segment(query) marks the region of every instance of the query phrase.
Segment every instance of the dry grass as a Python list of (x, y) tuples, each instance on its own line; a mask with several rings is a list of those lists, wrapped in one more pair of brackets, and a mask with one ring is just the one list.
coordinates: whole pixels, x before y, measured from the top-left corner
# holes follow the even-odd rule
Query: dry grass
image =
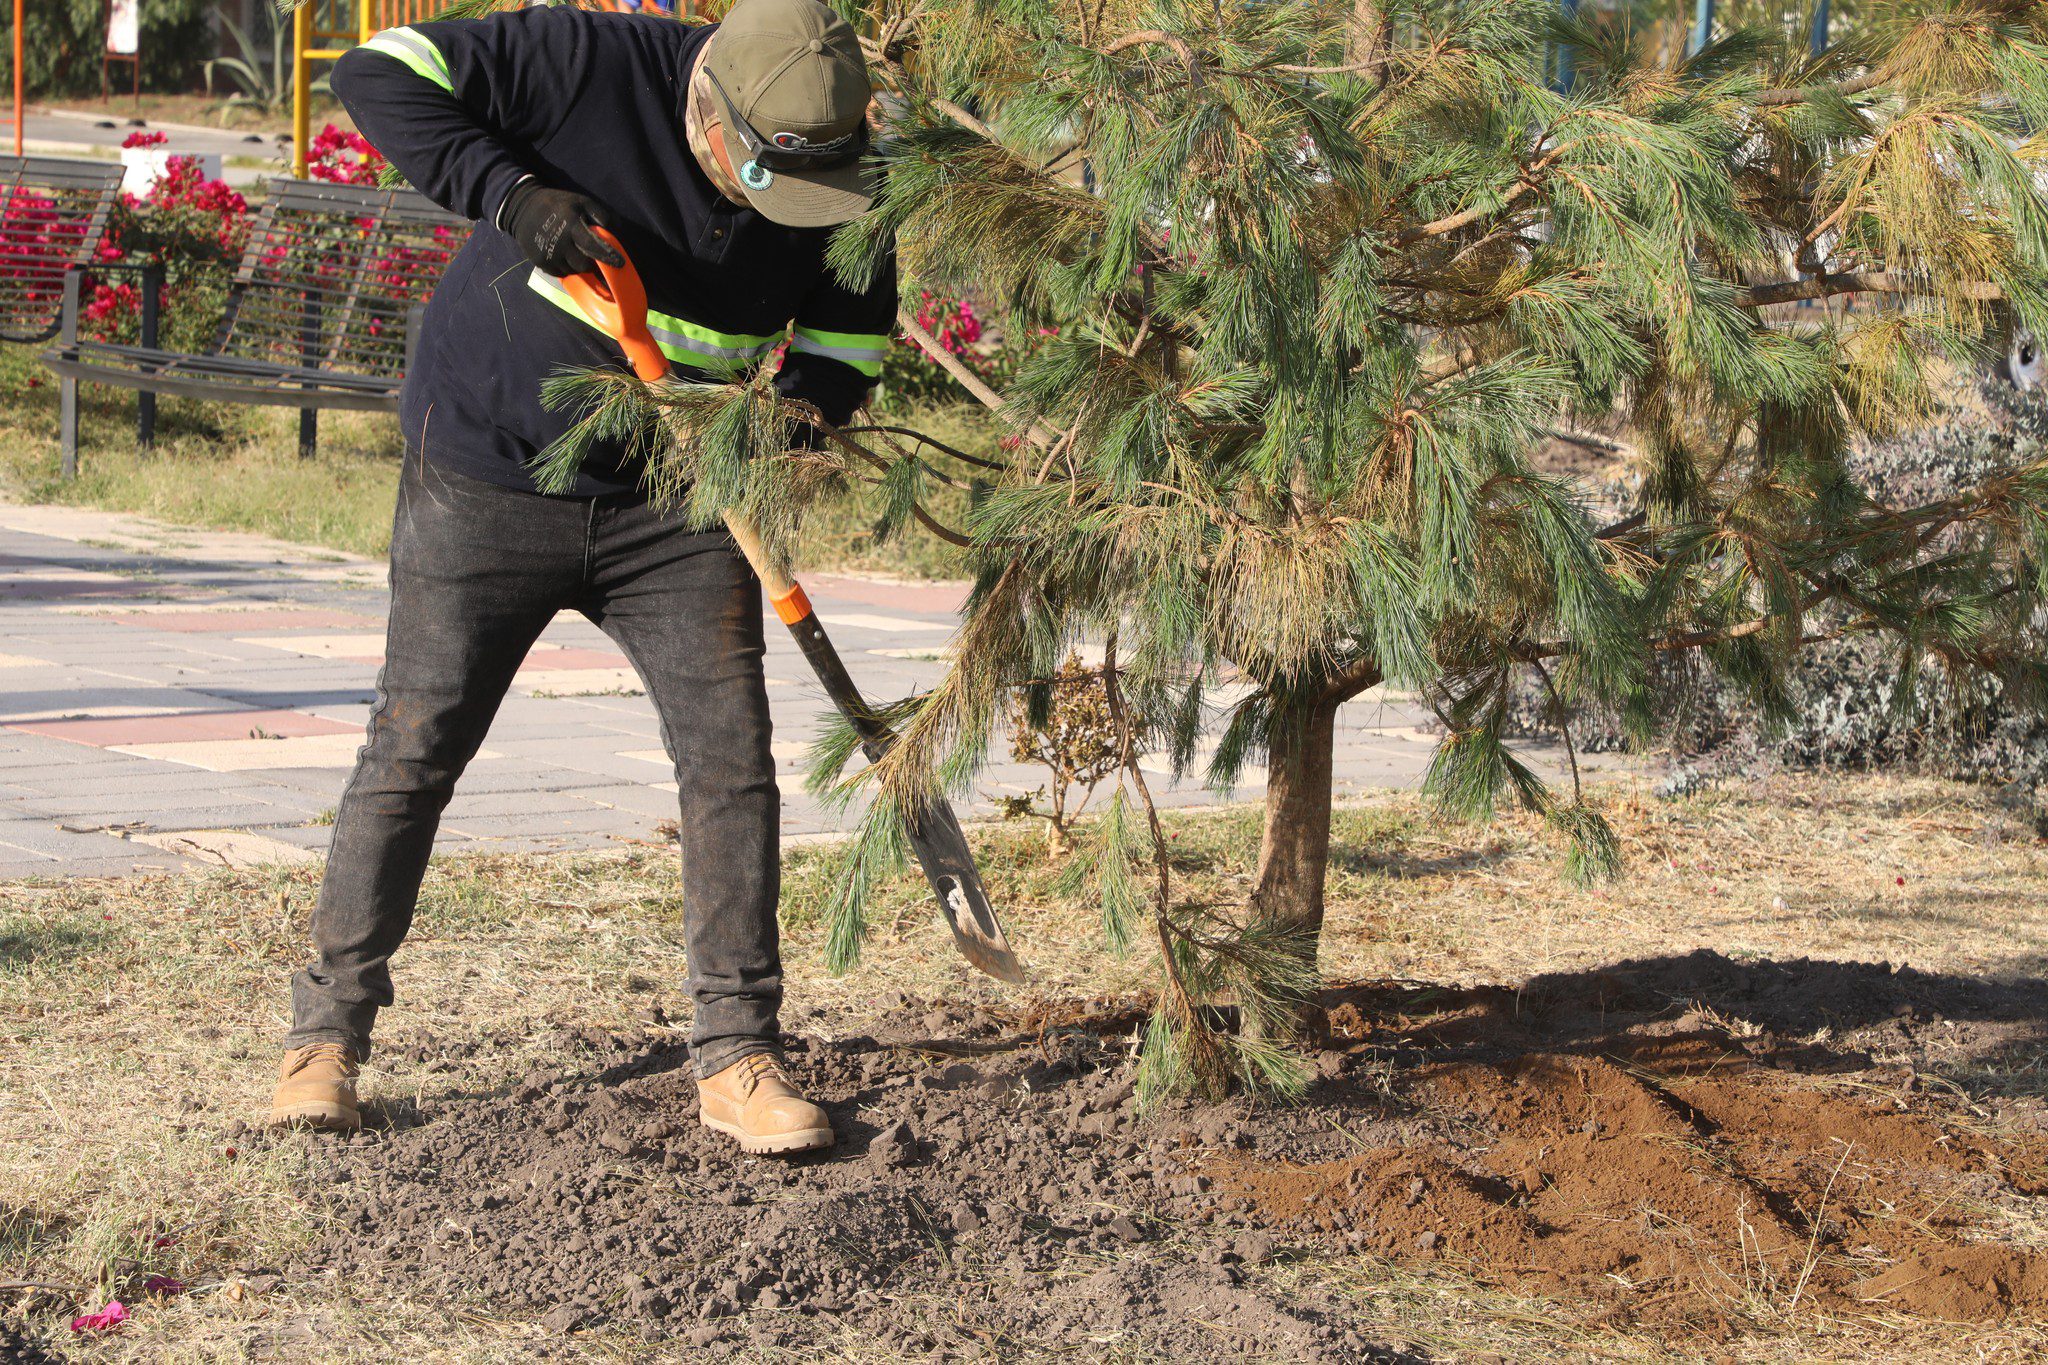
[(1486, 830), (1442, 825), (1398, 799), (1377, 806), (1388, 822), (1380, 839), (1354, 844), (1331, 890), (1346, 912), (1323, 948), (1329, 974), (1412, 975), (1434, 979), (1508, 981), (1625, 958), (1713, 949), (1734, 958), (1804, 956), (1887, 961), (1932, 971), (1982, 975), (2034, 975), (2048, 969), (2048, 863), (2030, 811), (2009, 808), (1985, 791), (1935, 781), (1821, 777), (1740, 784), (1676, 802), (1651, 799), (1641, 786), (1609, 790), (1607, 807), (1622, 842), (1627, 871), (1619, 882), (1581, 892), (1561, 884), (1538, 823), (1516, 816)]
[[(287, 1006), (285, 977), (301, 960), (317, 875), (302, 870), (0, 887), (0, 1278), (48, 1281), (76, 1292), (0, 1297), (46, 1326), (116, 1289), (131, 1301), (145, 1273), (187, 1280), (191, 1293), (142, 1308), (121, 1335), (84, 1348), (85, 1358), (512, 1359), (532, 1349), (534, 1326), (441, 1304), (372, 1302), (262, 1279), (314, 1230), (296, 1147), (240, 1144), (237, 1125), (261, 1111)], [(1534, 974), (1709, 946), (1735, 957), (1887, 959), (1941, 972), (2033, 976), (2048, 962), (2043, 846), (2030, 825), (1983, 792), (1938, 783), (1838, 779), (1779, 783), (1665, 803), (1614, 788), (1604, 796), (1631, 855), (1626, 881), (1587, 893), (1563, 885), (1548, 835), (1517, 818), (1483, 829), (1446, 827), (1412, 797), (1389, 795), (1341, 811), (1325, 967), (1330, 976), (1516, 981)], [(548, 1059), (559, 1028), (664, 1029), (683, 1018), (678, 880), (667, 849), (633, 846), (590, 856), (446, 859), (435, 865), (366, 1090), (385, 1105), (423, 1104)], [(1681, 1343), (1584, 1319), (1583, 1310), (1479, 1289), (1458, 1274), (1356, 1258), (1269, 1270), (1344, 1285), (1376, 1337), (1466, 1359), (2023, 1359), (2048, 1345), (2040, 1330), (1804, 1321), (1753, 1340)], [(785, 903), (792, 1028), (831, 1033), (890, 991), (968, 1000), (1006, 998), (952, 957), (910, 878), (890, 888), (864, 966), (836, 980), (818, 969), (827, 860), (817, 848), (790, 852)], [(992, 890), (1039, 977), (1027, 994), (1049, 1000), (1143, 989), (1147, 964), (1108, 958), (1087, 908), (1059, 903), (1037, 829), (1018, 824), (977, 835)], [(1174, 815), (1181, 884), (1192, 895), (1239, 896), (1249, 871), (1256, 811)], [(643, 1358), (637, 1337), (623, 1329), (577, 1338), (575, 1353), (593, 1359)], [(1966, 1085), (2041, 1092), (2037, 1069), (1958, 1078)], [(876, 1348), (848, 1339), (847, 1359), (878, 1359)], [(487, 1056), (450, 1055), (485, 1040)]]

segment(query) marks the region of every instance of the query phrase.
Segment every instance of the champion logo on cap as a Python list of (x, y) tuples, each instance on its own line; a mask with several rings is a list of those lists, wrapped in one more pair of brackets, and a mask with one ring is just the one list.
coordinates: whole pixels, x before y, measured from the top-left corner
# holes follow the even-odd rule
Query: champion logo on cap
[(767, 140), (778, 149), (794, 152), (806, 152), (814, 154), (827, 154), (845, 149), (854, 143), (856, 134), (848, 134), (821, 142), (810, 140), (801, 134), (787, 130), (774, 132)]

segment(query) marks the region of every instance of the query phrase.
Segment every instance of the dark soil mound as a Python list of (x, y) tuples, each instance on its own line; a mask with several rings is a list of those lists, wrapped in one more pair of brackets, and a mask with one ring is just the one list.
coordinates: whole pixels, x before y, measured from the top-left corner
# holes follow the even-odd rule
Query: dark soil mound
[(559, 1331), (603, 1318), (641, 1319), (650, 1333), (735, 1351), (821, 1343), (848, 1328), (911, 1353), (1355, 1360), (1374, 1355), (1324, 1276), (1267, 1274), (1266, 1262), (1428, 1261), (1616, 1316), (1720, 1332), (1750, 1316), (1816, 1306), (1971, 1320), (2048, 1313), (2048, 1253), (1998, 1241), (1997, 1229), (2048, 1213), (2048, 1119), (2038, 1098), (1968, 1098), (1920, 1069), (2042, 1046), (2048, 982), (2003, 987), (1830, 962), (1744, 965), (1702, 953), (1504, 990), (1369, 985), (1330, 992), (1320, 1083), (1293, 1107), (1181, 1106), (1141, 1118), (1131, 1094), (1131, 1010), (1009, 1020), (907, 1008), (868, 1022), (869, 1035), (791, 1040), (792, 1072), (831, 1108), (842, 1146), (796, 1163), (745, 1157), (694, 1123), (694, 1082), (673, 1043), (564, 1038), (588, 1063), (529, 1078), (509, 1093), (445, 1102), (343, 1144), (312, 1138), (333, 1181), (335, 1228), (304, 1268), (419, 1298), (525, 1308)]
[(37, 1339), (27, 1334), (26, 1329), (15, 1326), (0, 1326), (0, 1361), (10, 1365), (63, 1365), (63, 1356)]

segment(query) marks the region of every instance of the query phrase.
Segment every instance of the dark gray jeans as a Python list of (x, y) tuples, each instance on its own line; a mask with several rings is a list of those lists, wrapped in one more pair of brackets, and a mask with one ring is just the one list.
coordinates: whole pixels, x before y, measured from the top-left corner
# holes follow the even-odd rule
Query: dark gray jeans
[(654, 701), (678, 781), (689, 990), (696, 1008), (691, 1047), (699, 1074), (712, 1074), (748, 1054), (776, 1049), (781, 985), (777, 920), (779, 807), (763, 668), (763, 616), (757, 579), (724, 530), (693, 534), (634, 495), (551, 499), (441, 471), (412, 453), (401, 478), (391, 552), (391, 599), (386, 654), (366, 743), (339, 805), (321, 893), (311, 922), (316, 958), (293, 982), (294, 1023), (287, 1047), (335, 1038), (367, 1055), (376, 1011), (394, 1001), (388, 962), (408, 931), (440, 817), (531, 644), (560, 609), (577, 609), (617, 641)]

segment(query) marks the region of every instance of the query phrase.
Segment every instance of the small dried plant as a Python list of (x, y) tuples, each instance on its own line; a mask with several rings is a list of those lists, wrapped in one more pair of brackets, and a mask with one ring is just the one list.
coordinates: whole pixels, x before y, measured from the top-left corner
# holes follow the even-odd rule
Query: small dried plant
[(1048, 782), (1028, 794), (1003, 796), (998, 800), (1007, 818), (1037, 818), (1045, 821), (1048, 851), (1062, 859), (1072, 851), (1071, 829), (1103, 782), (1119, 770), (1121, 753), (1118, 733), (1100, 671), (1087, 665), (1078, 652), (1071, 654), (1051, 678), (1029, 684), (1012, 695), (1008, 717), (1011, 730), (1010, 755), (1015, 762), (1041, 764), (1048, 772)]

